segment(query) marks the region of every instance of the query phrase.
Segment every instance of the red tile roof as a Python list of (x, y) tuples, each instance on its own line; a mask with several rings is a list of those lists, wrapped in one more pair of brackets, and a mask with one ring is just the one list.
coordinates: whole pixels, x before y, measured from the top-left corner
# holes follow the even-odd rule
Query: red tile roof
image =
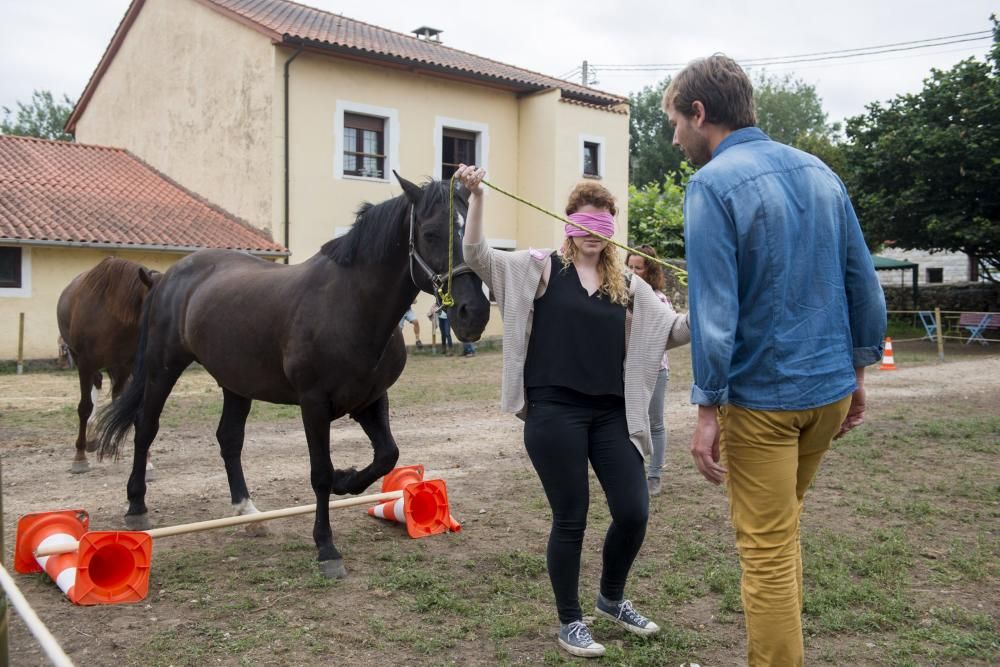
[(99, 247), (139, 247), (155, 249), (231, 248), (262, 254), (288, 254), (284, 248), (271, 240), (267, 234), (215, 206), (166, 177), (125, 150), (82, 144), (0, 135), (0, 241), (44, 242)]
[(419, 38), (286, 0), (200, 0), (205, 4), (222, 8), (268, 31), (276, 41), (303, 41), (316, 46), (339, 47), (362, 54), (385, 57), (437, 68), (457, 74), (493, 80), (529, 90), (560, 89), (569, 97), (603, 105), (616, 104), (626, 101), (620, 97), (452, 48), (437, 42)]
[[(197, 0), (203, 4), (266, 35), (275, 43), (293, 47), (302, 45), (312, 50), (410, 68), (443, 76), (498, 86), (519, 92), (559, 89), (564, 97), (593, 104), (598, 108), (608, 108), (626, 102), (625, 98), (452, 48), (440, 43), (401, 33), (287, 0)], [(67, 130), (73, 131), (75, 124), (145, 1), (133, 0), (67, 124)]]

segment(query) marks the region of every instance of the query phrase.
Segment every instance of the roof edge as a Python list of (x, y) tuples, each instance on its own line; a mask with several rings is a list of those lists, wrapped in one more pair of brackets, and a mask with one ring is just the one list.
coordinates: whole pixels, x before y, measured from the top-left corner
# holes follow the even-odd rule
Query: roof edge
[(276, 242), (269, 230), (265, 230), (257, 227), (248, 222), (186, 187), (126, 149), (119, 149), (131, 158), (166, 182), (180, 190), (189, 196), (222, 216), (228, 220), (238, 225), (280, 248), (290, 254), (287, 248)]
[[(0, 237), (0, 246), (61, 247), (87, 249), (100, 249), (131, 250), (149, 252), (190, 253), (206, 249), (221, 249), (213, 246), (187, 246), (148, 244), (136, 244), (90, 241), (72, 241), (41, 239), (27, 239), (7, 237)], [(283, 257), (290, 256), (291, 252), (283, 251), (241, 248), (232, 248), (232, 250), (258, 256), (266, 256)]]
[[(381, 65), (393, 64), (447, 78), (493, 85), (505, 89), (517, 92), (537, 92), (543, 90), (559, 90), (564, 97), (601, 107), (613, 107), (628, 103), (628, 98), (596, 90), (591, 94), (582, 93), (575, 84), (512, 65), (507, 66), (526, 72), (547, 78), (561, 84), (573, 85), (572, 89), (561, 85), (538, 85), (507, 78), (487, 75), (396, 55), (384, 53), (317, 40), (307, 39), (286, 34), (276, 41), (278, 45), (289, 47), (305, 46), (312, 52), (356, 59)], [(201, 2), (210, 0), (197, 0)]]

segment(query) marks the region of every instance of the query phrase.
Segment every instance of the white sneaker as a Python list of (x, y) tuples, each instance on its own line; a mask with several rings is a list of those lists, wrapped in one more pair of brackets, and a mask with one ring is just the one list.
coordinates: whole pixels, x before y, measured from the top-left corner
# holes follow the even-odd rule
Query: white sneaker
[(588, 627), (581, 621), (575, 621), (568, 624), (562, 625), (558, 637), (558, 642), (561, 647), (574, 656), (589, 658), (602, 656), (605, 652), (605, 647), (594, 641)]

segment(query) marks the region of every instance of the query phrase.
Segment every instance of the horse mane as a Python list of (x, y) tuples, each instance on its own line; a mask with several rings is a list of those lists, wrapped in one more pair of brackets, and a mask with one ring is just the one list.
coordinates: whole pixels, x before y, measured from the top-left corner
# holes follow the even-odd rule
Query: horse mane
[[(400, 241), (399, 226), (408, 224), (409, 201), (404, 193), (396, 197), (377, 204), (366, 202), (357, 210), (355, 222), (348, 233), (325, 243), (320, 252), (341, 266), (350, 266), (356, 263), (375, 264), (385, 261)], [(423, 194), (414, 214), (423, 217), (443, 202), (447, 203), (449, 182), (429, 180), (422, 185)]]
[(107, 257), (86, 274), (80, 285), (80, 291), (87, 293), (99, 301), (110, 315), (125, 325), (133, 325), (138, 322), (143, 301), (149, 288), (140, 280), (139, 271), (143, 266), (131, 261), (115, 257)]

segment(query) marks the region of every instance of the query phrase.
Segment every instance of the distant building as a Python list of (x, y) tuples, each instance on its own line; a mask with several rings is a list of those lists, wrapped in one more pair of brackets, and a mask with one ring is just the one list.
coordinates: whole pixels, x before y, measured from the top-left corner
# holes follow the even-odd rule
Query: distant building
[[(931, 253), (927, 251), (915, 250), (905, 250), (894, 248), (889, 248), (879, 251), (879, 255), (890, 259), (910, 261), (919, 265), (918, 278), (918, 284), (951, 283), (965, 282), (969, 280), (969, 260), (967, 255), (963, 253)], [(908, 286), (910, 282), (910, 275), (901, 278), (898, 272), (886, 272), (879, 275), (882, 284), (889, 285), (899, 285), (901, 280)]]
[[(629, 131), (627, 99), (455, 49), (440, 42), (438, 30), (421, 26), (414, 37), (286, 0), (133, 0), (67, 124), (80, 141), (124, 147), (172, 178), (264, 230), (291, 250), (291, 262), (305, 261), (325, 242), (349, 228), (361, 201), (380, 201), (401, 193), (391, 170), (411, 180), (448, 177), (460, 161), (486, 166), (493, 182), (549, 209), (561, 211), (571, 187), (583, 179), (599, 179), (619, 200), (619, 238), (626, 239)], [(551, 247), (561, 242), (564, 230), (551, 219), (498, 195), (491, 197), (488, 222), (489, 242), (500, 248)], [(493, 317), (488, 333), (500, 332), (499, 317)], [(417, 311), (426, 312), (429, 297), (423, 296)]]

